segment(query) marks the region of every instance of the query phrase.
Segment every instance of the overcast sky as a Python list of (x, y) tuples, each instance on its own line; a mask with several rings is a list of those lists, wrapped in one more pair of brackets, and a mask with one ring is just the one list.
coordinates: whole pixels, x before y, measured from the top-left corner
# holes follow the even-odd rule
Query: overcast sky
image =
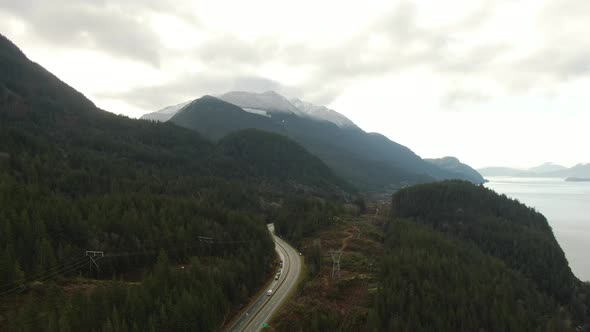
[(134, 117), (204, 95), (236, 90), (259, 91), (271, 90), (327, 106), (347, 116), (365, 130), (379, 132), (410, 148), (423, 157), (455, 156), (475, 167), (501, 165), (525, 167), (551, 161), (571, 166), (579, 162), (590, 162), (590, 0), (532, 0), (361, 1), (301, 0), (196, 1), (114, 0), (75, 1), (59, 0), (0, 0), (0, 31), (18, 45), (28, 56), (89, 97), (101, 108)]

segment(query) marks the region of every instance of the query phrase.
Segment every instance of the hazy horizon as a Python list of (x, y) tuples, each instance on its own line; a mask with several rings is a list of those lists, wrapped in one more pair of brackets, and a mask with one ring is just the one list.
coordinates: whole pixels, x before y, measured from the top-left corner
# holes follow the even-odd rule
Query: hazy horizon
[(580, 164), (588, 164), (588, 162), (581, 161), (581, 162), (573, 164), (562, 164), (549, 161), (549, 162), (538, 164), (531, 165), (527, 166), (520, 166), (500, 165), (492, 165), (480, 167), (477, 167), (477, 169), (489, 168), (494, 167), (502, 167), (509, 168), (526, 170), (548, 163), (565, 167), (570, 168)]

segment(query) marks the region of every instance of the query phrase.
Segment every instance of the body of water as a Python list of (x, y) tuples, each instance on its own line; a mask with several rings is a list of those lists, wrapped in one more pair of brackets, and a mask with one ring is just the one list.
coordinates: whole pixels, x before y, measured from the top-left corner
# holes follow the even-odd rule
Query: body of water
[(546, 217), (553, 230), (555, 236), (566, 256), (573, 272), (579, 279), (590, 282), (590, 182), (567, 182), (559, 178), (530, 178), (508, 177), (486, 177), (490, 181), (485, 186), (511, 198), (517, 199), (522, 203), (534, 208)]

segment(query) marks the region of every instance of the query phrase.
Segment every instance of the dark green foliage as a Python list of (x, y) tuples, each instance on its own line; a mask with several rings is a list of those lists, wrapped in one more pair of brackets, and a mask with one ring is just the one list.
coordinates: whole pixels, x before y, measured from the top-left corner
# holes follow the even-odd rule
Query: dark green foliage
[(512, 270), (501, 261), (484, 254), (476, 248), (448, 238), (431, 228), (409, 221), (397, 220), (390, 224), (386, 237), (387, 252), (382, 262), (381, 283), (370, 324), (374, 331), (553, 331), (566, 331), (573, 330), (567, 323), (567, 314), (560, 314), (557, 304), (548, 296), (537, 291), (534, 285), (519, 273)]
[(319, 273), (322, 266), (323, 260), (323, 254), (320, 241), (316, 240), (311, 247), (307, 250), (306, 255), (306, 264), (311, 277), (315, 276)]
[[(310, 154), (302, 147), (287, 137), (259, 130), (250, 129), (229, 134), (217, 143), (222, 154), (230, 157), (244, 167), (246, 172), (250, 174), (257, 174), (262, 177), (275, 178), (284, 183), (292, 183), (311, 184), (319, 188), (329, 188), (335, 184), (342, 188), (347, 188), (352, 191), (351, 187), (333, 174), (331, 170), (316, 157)], [(301, 185), (298, 189), (310, 192), (305, 188)], [(336, 193), (339, 189), (335, 187), (331, 190)]]
[[(80, 112), (94, 111), (94, 104), (87, 99), (81, 94), (64, 83), (40, 66), (29, 61), (21, 51), (4, 36), (0, 34), (0, 104), (3, 108), (0, 112), (0, 120), (5, 117), (16, 118), (28, 117), (40, 121), (53, 120), (57, 117), (64, 117), (64, 121), (74, 121), (77, 117), (81, 116)], [(41, 106), (45, 111), (37, 111)]]
[(285, 237), (296, 243), (304, 237), (309, 235), (318, 230), (332, 223), (337, 222), (339, 216), (344, 212), (342, 206), (338, 204), (318, 198), (302, 197), (291, 197), (286, 199), (284, 204), (279, 210), (274, 221), (277, 234)]
[(288, 114), (273, 113), (271, 118), (244, 112), (238, 107), (210, 96), (206, 96), (196, 100), (169, 120), (181, 126), (195, 130), (207, 137), (216, 140), (230, 133), (248, 128), (258, 129), (282, 134), (296, 141), (310, 152), (317, 156), (339, 175), (357, 187), (364, 190), (387, 190), (396, 189), (407, 183), (419, 183), (440, 178), (465, 178), (462, 173), (450, 172), (423, 160), (406, 147), (396, 143), (379, 134), (365, 132), (357, 128), (340, 128), (332, 123)]
[[(0, 305), (10, 309), (0, 315), (0, 330), (12, 323), (14, 330), (105, 331), (195, 330), (204, 331), (218, 329), (233, 305), (242, 300), (258, 287), (270, 272), (273, 244), (266, 228), (267, 210), (260, 202), (265, 198), (270, 201), (296, 194), (299, 186), (308, 187), (307, 193), (329, 193), (333, 196), (339, 195), (341, 181), (334, 177), (318, 181), (327, 168), (319, 163), (301, 166), (302, 171), (289, 178), (291, 186), (283, 185), (284, 174), (262, 165), (246, 164), (266, 161), (230, 152), (241, 146), (254, 149), (258, 144), (229, 140), (222, 146), (211, 143), (192, 131), (174, 125), (129, 119), (99, 110), (86, 98), (25, 57), (13, 44), (0, 35), (0, 207)], [(81, 294), (72, 297), (55, 295), (47, 289), (47, 284), (59, 277), (78, 275), (103, 279), (117, 278), (130, 273), (137, 275), (151, 270), (151, 275), (138, 286), (130, 287), (125, 283), (106, 284), (88, 296)], [(101, 271), (90, 270), (89, 259), (78, 260), (85, 250), (103, 250), (107, 256), (100, 261)], [(292, 161), (313, 159), (303, 149), (292, 149)], [(15, 310), (21, 291), (32, 298), (16, 315)], [(167, 250), (168, 264), (162, 255), (152, 271), (157, 254), (162, 249)], [(199, 235), (214, 238), (212, 245), (198, 242)], [(180, 272), (177, 264), (189, 264), (189, 268)]]
[(559, 299), (563, 303), (567, 302), (572, 295), (575, 280), (563, 252), (559, 246), (544, 216), (514, 200), (499, 195), (491, 190), (460, 181), (451, 181), (442, 183), (420, 185), (402, 190), (394, 195), (392, 205), (392, 217), (411, 218), (418, 222), (430, 225), (434, 228), (458, 239), (471, 242), (485, 253), (503, 260), (511, 268), (519, 271), (536, 282), (538, 287)]
[(363, 190), (376, 189), (387, 189), (398, 186), (403, 182), (415, 183), (434, 179), (427, 172), (437, 168), (425, 162), (406, 147), (391, 141), (383, 136), (375, 134), (368, 134), (357, 128), (340, 128), (330, 122), (321, 122), (295, 116), (273, 116), (274, 120), (283, 124), (287, 131), (286, 135), (299, 143), (312, 153), (320, 158), (338, 174)]
[(205, 96), (194, 101), (184, 109), (173, 116), (170, 121), (174, 123), (199, 132), (204, 136), (214, 140), (218, 140), (230, 133), (241, 130), (254, 128), (267, 131), (280, 133), (284, 132), (284, 128), (269, 118), (246, 112), (239, 107), (211, 96)]
[(448, 181), (405, 188), (392, 196), (392, 216), (386, 227), (386, 254), (382, 263), (381, 286), (376, 298), (375, 311), (370, 316), (369, 327), (374, 330), (417, 331), (567, 331), (577, 329), (584, 332), (590, 327), (589, 300), (590, 288), (576, 279), (571, 272), (562, 251), (557, 243), (545, 218), (534, 210), (483, 187), (460, 181)]
[(166, 254), (161, 252), (153, 269), (141, 285), (127, 285), (121, 282), (114, 282), (108, 286), (100, 286), (87, 296), (79, 294), (69, 299), (57, 288), (52, 289), (39, 300), (29, 300), (9, 324), (10, 331), (61, 331), (66, 328), (72, 331), (214, 331), (220, 328), (219, 323), (223, 321), (232, 303), (244, 300), (244, 289), (257, 286), (248, 265), (259, 265), (260, 261), (252, 260), (252, 256), (244, 254), (239, 262), (233, 259), (220, 258), (204, 261), (194, 258), (187, 264), (182, 266), (172, 264)]

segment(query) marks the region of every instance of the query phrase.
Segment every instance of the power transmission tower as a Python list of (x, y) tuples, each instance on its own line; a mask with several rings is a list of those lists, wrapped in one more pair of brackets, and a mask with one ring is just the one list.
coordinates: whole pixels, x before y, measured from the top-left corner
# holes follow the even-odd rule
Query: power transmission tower
[(213, 238), (209, 237), (199, 236), (197, 237), (199, 242), (205, 245), (206, 249), (207, 249), (206, 252), (207, 255), (211, 255), (212, 251), (211, 247), (214, 242)]
[[(90, 260), (93, 265), (96, 266), (97, 272), (97, 277), (100, 272), (100, 268), (97, 262), (98, 259), (104, 257), (104, 252), (102, 251), (86, 251), (86, 256), (89, 257)], [(92, 264), (91, 266), (90, 265), (92, 271)]]
[(213, 244), (213, 238), (209, 237), (198, 236), (197, 239), (198, 237), (199, 242), (200, 242), (207, 244)]
[(342, 253), (342, 251), (340, 250), (330, 250), (329, 252), (331, 256), (333, 261), (332, 278), (340, 277), (340, 261)]

